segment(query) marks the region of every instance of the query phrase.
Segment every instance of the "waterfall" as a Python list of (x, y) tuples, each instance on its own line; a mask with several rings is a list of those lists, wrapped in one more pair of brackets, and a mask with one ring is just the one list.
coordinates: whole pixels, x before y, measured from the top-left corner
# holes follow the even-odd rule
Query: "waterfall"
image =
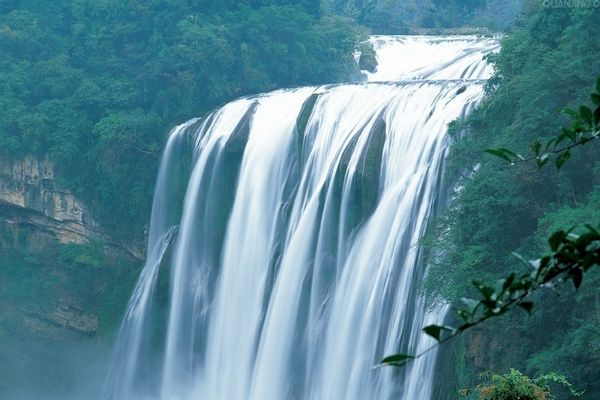
[[(418, 289), (425, 271), (418, 245), (439, 197), (446, 147), (448, 122), (465, 116), (482, 99), (484, 82), (492, 73), (483, 56), (498, 49), (498, 40), (471, 36), (430, 37), (422, 36), (376, 36), (371, 39), (380, 65), (375, 73), (367, 73), (368, 82), (281, 90), (233, 101), (204, 118), (181, 125), (172, 132), (163, 157), (154, 200), (147, 258), (120, 331), (107, 386), (108, 399), (212, 400), (351, 399), (430, 399), (436, 356), (434, 351), (403, 369), (373, 368), (385, 355), (400, 352), (415, 353), (431, 344), (420, 328), (443, 317), (447, 307), (443, 302), (427, 309)], [(148, 346), (148, 324), (155, 309), (151, 307), (159, 268), (171, 268), (168, 313), (163, 322), (163, 345)], [(192, 167), (182, 205), (171, 187), (179, 167), (177, 147), (186, 142), (192, 154)], [(168, 248), (169, 262), (162, 261)], [(157, 353), (152, 357), (141, 357), (148, 352)]]
[(148, 247), (146, 255), (146, 261), (135, 287), (119, 332), (112, 359), (111, 367), (105, 387), (107, 398), (130, 398), (135, 395), (133, 391), (135, 378), (140, 372), (140, 367), (143, 351), (148, 349), (142, 349), (150, 311), (152, 297), (155, 287), (159, 269), (166, 251), (177, 231), (172, 211), (175, 205), (174, 193), (176, 189), (173, 182), (176, 181), (178, 161), (181, 157), (182, 133), (197, 120), (192, 120), (175, 128), (171, 133), (165, 149), (154, 195), (150, 228), (148, 234)]

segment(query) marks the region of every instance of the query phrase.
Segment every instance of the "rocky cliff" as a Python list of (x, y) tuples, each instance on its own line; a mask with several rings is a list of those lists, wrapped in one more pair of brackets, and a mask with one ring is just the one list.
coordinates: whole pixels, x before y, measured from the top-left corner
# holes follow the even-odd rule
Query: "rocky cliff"
[[(91, 207), (59, 181), (59, 174), (50, 159), (27, 156), (12, 159), (0, 158), (0, 399), (37, 398), (65, 399), (45, 392), (50, 388), (63, 394), (80, 385), (91, 375), (97, 378), (92, 371), (107, 354), (110, 335), (116, 331), (123, 316), (126, 305), (142, 265), (144, 243), (124, 243), (94, 220)], [(88, 394), (86, 385), (86, 395), (69, 398), (100, 398)], [(32, 395), (21, 393), (31, 389)], [(38, 392), (38, 387), (44, 388), (44, 392)]]
[(12, 226), (16, 229), (20, 227), (26, 227), (35, 229), (39, 235), (48, 235), (57, 239), (64, 244), (74, 243), (79, 244), (88, 243), (92, 237), (97, 237), (102, 235), (101, 229), (94, 221), (84, 204), (79, 200), (68, 190), (57, 183), (53, 165), (47, 158), (39, 159), (31, 156), (27, 156), (16, 160), (0, 160), (0, 210), (3, 222)]
[(38, 245), (49, 240), (57, 239), (61, 244), (86, 244), (95, 239), (100, 240), (104, 245), (105, 251), (113, 253), (128, 253), (123, 255), (139, 259), (143, 258), (142, 246), (138, 244), (132, 245), (116, 242), (95, 222), (85, 204), (68, 189), (57, 181), (53, 163), (47, 158), (38, 158), (31, 156), (26, 156), (14, 160), (0, 159), (0, 223), (5, 224), (15, 230), (29, 230), (28, 234), (33, 236)]
[[(68, 189), (58, 181), (53, 163), (47, 158), (27, 156), (14, 159), (0, 159), (0, 297), (3, 301), (0, 305), (0, 347), (2, 347), (2, 331), (10, 326), (13, 333), (60, 339), (67, 335), (76, 334), (93, 337), (101, 327), (100, 314), (114, 312), (115, 318), (120, 318), (122, 300), (114, 300), (120, 296), (117, 277), (134, 277), (143, 255), (138, 246), (128, 246), (114, 240), (93, 218), (88, 207)], [(115, 322), (104, 321), (105, 326)]]

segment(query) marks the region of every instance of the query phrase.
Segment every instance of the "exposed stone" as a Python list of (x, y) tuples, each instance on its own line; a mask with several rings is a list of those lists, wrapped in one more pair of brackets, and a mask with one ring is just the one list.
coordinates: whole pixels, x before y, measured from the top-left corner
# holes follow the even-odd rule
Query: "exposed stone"
[(47, 316), (48, 321), (59, 326), (68, 328), (87, 335), (93, 335), (97, 332), (98, 324), (98, 320), (96, 316), (85, 315), (81, 311), (71, 307), (66, 304), (61, 304)]
[(34, 237), (38, 243), (42, 241), (44, 237), (58, 240), (62, 244), (87, 244), (93, 239), (98, 239), (103, 242), (106, 253), (119, 254), (125, 253), (137, 259), (143, 259), (143, 245), (118, 243), (114, 242), (109, 236), (94, 220), (85, 204), (68, 189), (56, 181), (54, 164), (46, 157), (39, 158), (30, 155), (13, 160), (7, 159), (0, 159), (0, 221), (15, 229), (27, 228), (29, 236)]
[(374, 51), (368, 52), (366, 51), (361, 53), (359, 60), (359, 68), (363, 71), (367, 71), (373, 74), (377, 69), (378, 63)]
[(61, 300), (54, 308), (48, 311), (44, 311), (43, 307), (27, 310), (23, 310), (22, 325), (31, 333), (39, 336), (54, 337), (60, 337), (64, 335), (62, 329), (68, 329), (77, 333), (89, 336), (96, 335), (98, 328), (98, 316), (85, 314), (81, 309), (65, 302)]
[(23, 224), (32, 225), (54, 236), (63, 244), (74, 243), (81, 244), (88, 243), (91, 237), (101, 234), (101, 230), (91, 217), (83, 203), (79, 200), (69, 191), (56, 183), (53, 164), (46, 158), (41, 160), (30, 155), (14, 161), (4, 159), (0, 161), (0, 207), (17, 209), (5, 218), (8, 224)]
[[(106, 330), (106, 326), (114, 322), (103, 319), (99, 320), (98, 315), (108, 315), (103, 302), (120, 307), (115, 312), (115, 317), (119, 317), (122, 305), (112, 294), (117, 277), (129, 277), (126, 267), (137, 268), (143, 256), (143, 243), (125, 243), (116, 240), (93, 219), (87, 205), (57, 179), (55, 167), (49, 159), (27, 156), (19, 158), (0, 158), (0, 258), (8, 254), (15, 254), (16, 259), (2, 258), (11, 269), (0, 275), (0, 328), (11, 332), (13, 337), (0, 343), (0, 353), (15, 352), (14, 358), (18, 360), (21, 343), (54, 346), (61, 346), (67, 343), (84, 343)], [(81, 250), (88, 257), (99, 256), (97, 244), (105, 255), (95, 264), (86, 259), (84, 265), (70, 258)], [(94, 244), (88, 249), (69, 248), (62, 245), (84, 245), (88, 243)], [(129, 282), (124, 282), (121, 290), (127, 290)]]

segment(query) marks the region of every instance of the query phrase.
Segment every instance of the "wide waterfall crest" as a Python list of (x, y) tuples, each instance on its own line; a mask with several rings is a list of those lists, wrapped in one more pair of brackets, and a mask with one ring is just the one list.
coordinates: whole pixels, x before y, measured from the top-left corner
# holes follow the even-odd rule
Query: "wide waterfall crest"
[(367, 73), (369, 81), (398, 81), (430, 79), (435, 80), (466, 79), (487, 79), (493, 74), (493, 67), (485, 62), (481, 62), (482, 55), (498, 52), (501, 48), (497, 37), (484, 38), (472, 35), (440, 36), (402, 36), (372, 36), (369, 41), (375, 50), (378, 63), (377, 70), (373, 73)]
[[(435, 322), (446, 312), (443, 303), (427, 312), (417, 287), (425, 272), (417, 244), (438, 201), (446, 148), (448, 123), (467, 114), (483, 97), (483, 83), (492, 73), (483, 56), (498, 49), (497, 39), (474, 37), (377, 36), (371, 39), (380, 65), (367, 79), (374, 82), (281, 90), (231, 102), (202, 120), (193, 120), (174, 129), (161, 164), (153, 208), (147, 260), (123, 323), (107, 385), (107, 399), (215, 400), (351, 399), (431, 399), (436, 355), (434, 350), (399, 374), (389, 369), (371, 368), (385, 355), (398, 352), (413, 353), (431, 344), (420, 332), (424, 324)], [(165, 313), (151, 305), (161, 262), (170, 272), (170, 296)], [(192, 165), (183, 200), (175, 195), (176, 176), (183, 164)], [(180, 154), (181, 148), (188, 148), (188, 158)]]

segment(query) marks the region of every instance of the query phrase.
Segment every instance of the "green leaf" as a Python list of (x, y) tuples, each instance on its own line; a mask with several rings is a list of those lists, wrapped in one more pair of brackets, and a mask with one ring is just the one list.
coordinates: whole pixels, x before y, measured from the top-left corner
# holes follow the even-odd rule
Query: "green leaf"
[(596, 85), (596, 90), (599, 94), (600, 92), (600, 76), (597, 80)]
[(564, 108), (559, 111), (562, 113), (569, 115), (575, 119), (579, 119), (580, 116), (576, 111), (569, 108)]
[[(585, 249), (588, 253), (599, 252), (600, 252), (600, 239), (598, 239), (593, 241), (588, 245), (587, 245)], [(585, 266), (585, 270), (589, 269), (591, 266), (600, 264), (600, 263), (596, 262), (595, 264), (589, 264)]]
[(406, 354), (396, 354), (391, 356), (385, 357), (382, 361), (381, 359), (380, 365), (402, 366), (404, 364), (416, 358), (415, 356)]
[(513, 161), (506, 152), (505, 149), (500, 149), (502, 148), (497, 149), (493, 148), (488, 148), (490, 149), (485, 149), (485, 152), (496, 156), (506, 160), (512, 163)]
[(511, 299), (514, 299), (520, 295), (519, 291), (524, 291), (522, 292), (528, 291), (531, 287), (532, 283), (530, 282), (532, 281), (525, 278), (521, 278), (514, 283), (511, 289)]
[(515, 279), (516, 275), (515, 273), (511, 273), (503, 282), (502, 286), (502, 290), (503, 292), (507, 290), (513, 283)]
[(475, 300), (476, 299), (466, 298), (464, 297), (460, 299), (466, 306), (468, 311), (471, 313), (472, 313), (479, 304), (479, 301)]
[(536, 158), (536, 161), (538, 168), (541, 168), (549, 161), (550, 155), (549, 153), (543, 153), (543, 154)]
[(567, 150), (559, 155), (556, 160), (556, 166), (559, 170), (570, 157), (571, 155), (569, 150)]
[(581, 106), (580, 107), (580, 114), (583, 120), (587, 122), (587, 123), (591, 125), (593, 120), (592, 118), (593, 114), (591, 109), (588, 107), (583, 105)]
[(490, 299), (484, 299), (486, 300), (482, 300), (481, 303), (486, 309), (486, 311), (485, 309), (486, 314), (491, 313), (495, 313), (495, 311), (494, 310), (498, 308), (498, 303), (496, 300)]
[(592, 94), (591, 95), (591, 99), (595, 105), (600, 105), (600, 95), (595, 93), (594, 93)]
[(560, 231), (554, 232), (551, 236), (548, 241), (552, 250), (556, 251), (561, 243), (562, 243), (566, 236), (566, 232), (565, 232), (561, 230)]
[(456, 312), (461, 319), (466, 322), (470, 321), (471, 317), (472, 317), (472, 313), (462, 309), (457, 309)]
[(585, 224), (584, 226), (591, 232), (595, 234), (596, 235), (600, 235), (600, 231), (589, 224)]
[(568, 230), (567, 239), (570, 241), (576, 241), (580, 238), (580, 234), (576, 232), (574, 232), (574, 229), (577, 227), (575, 226)]
[(538, 260), (538, 269), (542, 270), (546, 268), (549, 264), (551, 260), (551, 257), (549, 256), (545, 256)]
[(583, 272), (580, 268), (576, 268), (571, 271), (570, 271), (569, 275), (571, 278), (576, 289), (578, 289), (580, 286), (582, 282), (583, 278)]
[(514, 252), (512, 253), (510, 253), (525, 266), (529, 268), (530, 266), (531, 268), (531, 263), (518, 253)]
[(451, 327), (439, 325), (431, 325), (424, 327), (423, 330), (427, 335), (432, 337), (438, 341), (440, 341), (440, 338), (443, 331), (454, 332), (455, 332), (455, 329)]
[(572, 129), (562, 128), (562, 135), (564, 135), (574, 142), (576, 141), (576, 134)]
[(529, 314), (531, 314), (534, 304), (530, 301), (523, 301), (518, 303), (518, 306), (522, 308)]
[(511, 149), (503, 148), (490, 148), (485, 150), (485, 152), (489, 153), (504, 159), (512, 163), (513, 162), (517, 160), (525, 160), (525, 158), (521, 155), (510, 150)]
[(486, 299), (490, 300), (495, 293), (495, 289), (491, 287), (480, 283), (475, 281), (471, 282), (480, 292), (484, 297)]

